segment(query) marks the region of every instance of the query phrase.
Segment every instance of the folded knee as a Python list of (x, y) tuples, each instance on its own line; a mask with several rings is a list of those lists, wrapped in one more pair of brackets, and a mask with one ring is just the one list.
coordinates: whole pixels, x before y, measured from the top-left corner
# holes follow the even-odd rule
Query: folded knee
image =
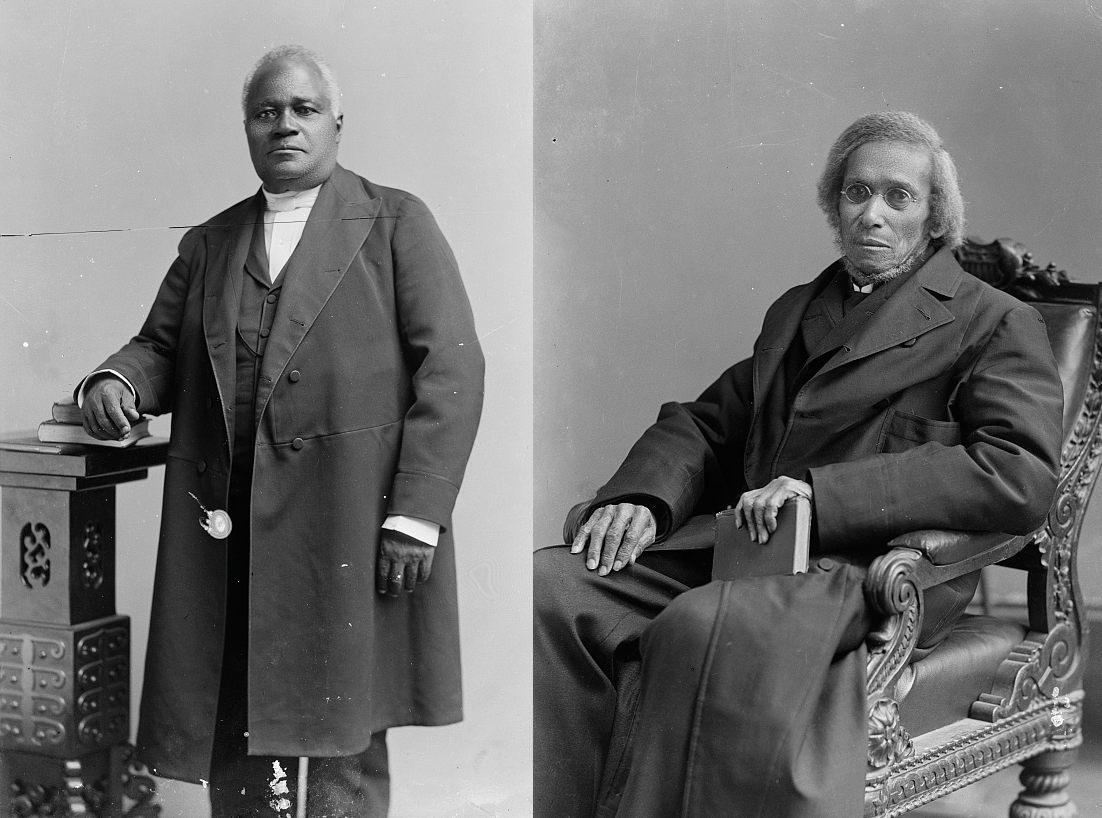
[(572, 609), (571, 599), (577, 595), (582, 577), (578, 575), (586, 570), (581, 555), (570, 554), (569, 549), (564, 547), (542, 549), (535, 552), (533, 559), (533, 612), (537, 620), (557, 619)]
[(717, 582), (684, 592), (677, 597), (648, 626), (644, 636), (644, 652), (663, 645), (683, 650), (694, 650), (709, 641), (722, 603), (722, 585)]

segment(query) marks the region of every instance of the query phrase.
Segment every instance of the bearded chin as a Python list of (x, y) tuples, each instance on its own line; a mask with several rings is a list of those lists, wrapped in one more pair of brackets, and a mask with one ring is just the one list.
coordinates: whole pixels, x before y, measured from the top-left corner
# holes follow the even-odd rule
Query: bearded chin
[(930, 239), (926, 237), (914, 247), (910, 253), (896, 264), (884, 270), (871, 272), (860, 269), (845, 255), (841, 235), (837, 234), (835, 240), (835, 244), (842, 256), (845, 269), (851, 280), (858, 286), (879, 285), (911, 272), (922, 259), (923, 255), (930, 243)]

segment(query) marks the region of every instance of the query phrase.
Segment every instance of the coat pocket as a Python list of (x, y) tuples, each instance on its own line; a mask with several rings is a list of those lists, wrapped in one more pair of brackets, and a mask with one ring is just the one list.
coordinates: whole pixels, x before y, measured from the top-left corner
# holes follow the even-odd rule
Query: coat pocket
[(960, 424), (956, 422), (934, 420), (913, 414), (894, 410), (883, 428), (877, 450), (884, 453), (896, 453), (906, 451), (927, 443), (936, 443), (946, 446), (958, 445), (962, 442)]

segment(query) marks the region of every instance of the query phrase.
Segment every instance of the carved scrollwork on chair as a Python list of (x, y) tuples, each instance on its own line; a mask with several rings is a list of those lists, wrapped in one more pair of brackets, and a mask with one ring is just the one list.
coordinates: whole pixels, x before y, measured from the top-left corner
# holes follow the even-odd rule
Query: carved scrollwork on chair
[(916, 583), (915, 564), (921, 557), (919, 552), (909, 549), (897, 548), (875, 559), (871, 565), (865, 586), (870, 608), (879, 619), (878, 626), (868, 637), (869, 657), (867, 665), (867, 687), (872, 697), (887, 689), (904, 669), (917, 640), (922, 618), (921, 594)]
[(893, 699), (881, 696), (869, 705), (869, 739), (867, 764), (872, 769), (880, 769), (913, 755), (914, 751), (912, 738), (901, 722), (898, 703)]
[(1072, 628), (1065, 624), (1060, 624), (1047, 634), (1033, 634), (1017, 646), (1000, 666), (990, 693), (982, 694), (971, 707), (970, 718), (991, 722), (1002, 720), (1015, 713), (1024, 712), (1044, 699), (1046, 704), (1054, 689), (1066, 687), (1070, 671), (1077, 660), (1078, 636)]
[[(872, 563), (865, 588), (876, 629), (868, 641), (869, 742), (864, 815), (868, 818), (893, 818), (1011, 765), (1021, 762), (1023, 790), (1011, 807), (1011, 818), (1069, 818), (1078, 814), (1067, 793), (1068, 769), (1082, 740), (1083, 650), (1088, 627), (1077, 577), (1078, 543), (1088, 501), (1102, 467), (1102, 285), (1073, 282), (1053, 264), (1041, 269), (1021, 243), (1001, 239), (985, 244), (971, 240), (955, 252), (967, 272), (1034, 305), (1044, 320), (1060, 372), (1068, 408), (1057, 493), (1043, 526), (1029, 536), (998, 539), (999, 535), (961, 533), (962, 541), (928, 539), (923, 531), (897, 538), (891, 551)], [(922, 613), (922, 590), (995, 563), (1026, 572), (1029, 624), (986, 616), (971, 618), (934, 651), (950, 650), (931, 662), (913, 655)], [(957, 657), (978, 658), (977, 647), (990, 651), (983, 665), (992, 682), (959, 689), (969, 670)], [(912, 743), (904, 728), (921, 726)], [(944, 542), (967, 547), (938, 547)]]
[(866, 641), (869, 651), (866, 669), (868, 700), (868, 733), (869, 737), (867, 761), (870, 778), (867, 784), (866, 797), (877, 800), (874, 814), (881, 814), (886, 804), (883, 783), (891, 765), (913, 753), (913, 744), (899, 717), (898, 703), (893, 696), (895, 682), (906, 668), (908, 658), (916, 643), (922, 618), (922, 597), (916, 581), (915, 564), (920, 557), (919, 552), (909, 549), (897, 548), (873, 561), (865, 585), (867, 600), (877, 625)]
[(986, 244), (970, 237), (955, 251), (959, 262), (973, 275), (997, 288), (1009, 291), (1016, 295), (1036, 298), (1036, 287), (1055, 287), (1069, 281), (1066, 271), (1057, 268), (1051, 263), (1043, 269), (1034, 264), (1032, 254), (1022, 243), (1006, 238), (1000, 238)]

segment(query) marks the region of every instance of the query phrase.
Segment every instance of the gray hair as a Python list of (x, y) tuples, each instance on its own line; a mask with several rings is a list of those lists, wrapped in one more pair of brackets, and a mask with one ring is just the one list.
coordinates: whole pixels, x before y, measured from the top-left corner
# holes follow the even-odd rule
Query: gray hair
[(886, 111), (868, 114), (860, 118), (843, 131), (831, 148), (818, 184), (818, 203), (835, 233), (840, 235), (839, 198), (849, 156), (862, 145), (873, 142), (901, 142), (929, 150), (931, 159), (930, 233), (942, 233), (939, 241), (950, 248), (958, 247), (963, 242), (964, 220), (964, 205), (955, 164), (943, 145), (940, 136), (931, 125), (912, 113), (899, 111)]
[(340, 90), (334, 72), (326, 61), (316, 53), (300, 45), (283, 45), (272, 49), (262, 56), (246, 76), (242, 89), (241, 100), (242, 109), (247, 115), (247, 103), (252, 84), (257, 75), (272, 65), (284, 60), (293, 60), (312, 65), (321, 76), (326, 97), (330, 105), (333, 117), (338, 117), (341, 112)]

